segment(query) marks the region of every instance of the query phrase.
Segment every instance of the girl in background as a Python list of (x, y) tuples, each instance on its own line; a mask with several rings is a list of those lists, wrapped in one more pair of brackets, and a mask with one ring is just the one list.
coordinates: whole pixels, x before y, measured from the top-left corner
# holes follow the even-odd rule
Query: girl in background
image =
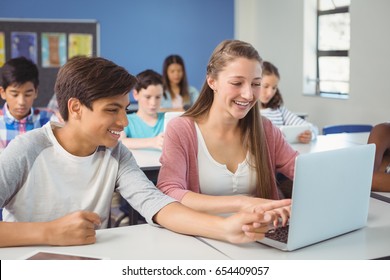
[(311, 126), (311, 130), (305, 131), (298, 136), (299, 142), (304, 143), (309, 143), (313, 139), (315, 139), (318, 133), (318, 129), (314, 125), (310, 123), (288, 110), (283, 104), (283, 100), (282, 96), (278, 87), (280, 76), (279, 72), (276, 66), (271, 63), (267, 61), (263, 61), (263, 73), (261, 89), (260, 94), (260, 98), (261, 114), (271, 120), (273, 124), (277, 126), (300, 125), (308, 124)]
[(174, 110), (180, 111), (185, 110), (192, 106), (198, 97), (199, 93), (195, 87), (189, 85), (188, 83), (186, 71), (184, 61), (181, 56), (177, 55), (170, 55), (164, 60), (163, 67), (163, 71), (162, 75), (163, 77), (164, 91), (163, 98), (161, 103), (161, 107), (163, 111)]

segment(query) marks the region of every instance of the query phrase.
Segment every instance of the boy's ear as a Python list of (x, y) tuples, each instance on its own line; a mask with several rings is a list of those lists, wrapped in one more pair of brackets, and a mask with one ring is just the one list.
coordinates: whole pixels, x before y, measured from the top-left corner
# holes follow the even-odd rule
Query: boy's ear
[(81, 107), (82, 109), (81, 102), (76, 98), (70, 98), (68, 101), (68, 106), (69, 118), (76, 119), (80, 119), (81, 115)]
[(36, 99), (38, 96), (38, 89), (36, 87), (35, 91), (35, 95), (34, 99)]
[(138, 101), (139, 99), (139, 92), (137, 90), (133, 89), (133, 93), (132, 93), (135, 100)]
[(1, 97), (4, 101), (6, 99), (5, 92), (4, 88), (1, 86), (0, 87), (0, 91)]

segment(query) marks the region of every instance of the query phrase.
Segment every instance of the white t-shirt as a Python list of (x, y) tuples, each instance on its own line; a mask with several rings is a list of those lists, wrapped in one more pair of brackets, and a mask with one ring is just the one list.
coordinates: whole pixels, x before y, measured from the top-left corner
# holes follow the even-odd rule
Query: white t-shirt
[(92, 155), (85, 157), (78, 157), (67, 152), (58, 142), (53, 133), (52, 128), (60, 125), (55, 123), (47, 123), (46, 125), (15, 138), (2, 153), (0, 157), (0, 207), (3, 207), (3, 221), (32, 222), (49, 221), (78, 210), (84, 210), (96, 212), (101, 218), (102, 228), (107, 227), (113, 192), (118, 191), (149, 223), (153, 223), (152, 218), (164, 206), (175, 200), (161, 193), (148, 179), (138, 166), (131, 152), (120, 143), (113, 148), (107, 148), (100, 145)]

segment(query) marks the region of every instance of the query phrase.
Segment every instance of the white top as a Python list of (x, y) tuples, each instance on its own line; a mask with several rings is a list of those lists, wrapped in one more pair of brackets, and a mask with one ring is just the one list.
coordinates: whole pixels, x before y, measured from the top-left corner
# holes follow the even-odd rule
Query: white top
[(219, 163), (213, 159), (208, 150), (198, 125), (195, 123), (198, 141), (198, 159), (199, 175), (200, 191), (202, 194), (213, 195), (237, 195), (241, 194), (252, 195), (255, 193), (256, 185), (255, 186), (256, 178), (256, 174), (254, 170), (252, 172), (248, 161), (248, 156), (243, 162), (239, 164), (235, 173), (233, 173), (228, 169), (226, 165)]
[(183, 99), (181, 95), (176, 95), (174, 99), (172, 99), (172, 108), (182, 108), (183, 106)]
[(47, 123), (44, 127), (36, 129), (15, 138), (2, 153), (0, 159), (0, 207), (3, 207), (3, 220), (8, 221), (31, 222), (48, 221), (58, 218), (77, 210), (95, 211), (101, 218), (102, 227), (107, 227), (112, 196), (116, 189), (149, 223), (153, 223), (152, 218), (162, 207), (175, 200), (163, 194), (151, 183), (140, 169), (130, 151), (120, 143), (115, 148), (107, 148), (100, 145), (92, 155), (85, 157), (78, 157), (67, 152), (58, 142), (51, 129), (59, 124)]

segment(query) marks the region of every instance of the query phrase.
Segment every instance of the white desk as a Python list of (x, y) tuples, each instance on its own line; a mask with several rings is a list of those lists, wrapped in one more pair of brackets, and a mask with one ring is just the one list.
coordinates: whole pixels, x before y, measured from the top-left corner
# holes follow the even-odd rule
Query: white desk
[(371, 197), (376, 198), (374, 199), (378, 199), (385, 202), (390, 203), (390, 193), (388, 192), (371, 192)]
[(228, 259), (226, 256), (194, 237), (178, 234), (165, 229), (144, 224), (134, 226), (122, 227), (100, 230), (97, 231), (97, 242), (91, 245), (75, 246), (38, 246), (22, 247), (0, 248), (0, 259), (23, 259), (24, 256), (28, 255), (37, 250), (93, 257), (121, 260), (136, 260), (159, 259), (172, 260), (176, 259), (185, 260), (201, 260), (208, 259), (213, 260), (217, 259), (224, 260)]
[(377, 193), (379, 195), (389, 198), (390, 198), (390, 193), (388, 192), (374, 192)]
[(325, 135), (325, 136), (334, 141), (345, 141), (357, 144), (367, 144), (370, 132), (360, 132), (358, 133), (343, 133), (331, 134)]
[(340, 260), (344, 259), (353, 260), (360, 260), (378, 258), (390, 255), (390, 204), (371, 198), (370, 201), (370, 207), (368, 219), (368, 224), (365, 228), (337, 237), (303, 248), (290, 252), (286, 252), (257, 243), (252, 243), (241, 245), (236, 245), (205, 238), (199, 238), (226, 255), (233, 259), (251, 259), (284, 260), (294, 259), (307, 260)]
[[(319, 135), (317, 139), (307, 144), (292, 144), (292, 147), (301, 153), (305, 153), (322, 151), (343, 148), (355, 145), (366, 144), (368, 139), (369, 133), (342, 133), (338, 134)], [(161, 163), (159, 161), (162, 151), (155, 149), (134, 149), (130, 151), (132, 152), (137, 162), (141, 169), (145, 170), (158, 169), (161, 167)]]
[(162, 153), (160, 150), (154, 149), (133, 149), (131, 151), (133, 155), (136, 160), (138, 165), (145, 174), (152, 182), (156, 184), (157, 182), (158, 175), (161, 165), (160, 161), (159, 160)]
[(366, 144), (368, 139), (369, 133), (339, 133), (341, 134), (336, 134), (320, 135), (314, 140), (307, 144), (298, 143), (290, 145), (301, 154), (308, 153), (317, 152), (336, 149), (344, 148), (356, 145)]
[(132, 149), (131, 151), (141, 169), (146, 170), (155, 169), (159, 169), (161, 165), (159, 161), (160, 157), (162, 153), (160, 150), (154, 149)]

